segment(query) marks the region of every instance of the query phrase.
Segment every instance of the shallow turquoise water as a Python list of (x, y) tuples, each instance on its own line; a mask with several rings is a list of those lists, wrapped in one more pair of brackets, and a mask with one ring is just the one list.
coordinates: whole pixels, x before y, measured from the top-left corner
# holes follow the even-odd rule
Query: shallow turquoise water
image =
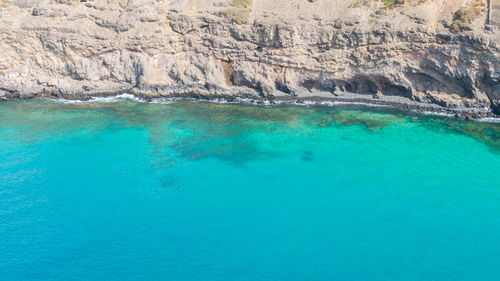
[(454, 280), (499, 280), (500, 272), (500, 125), (352, 108), (328, 108), (260, 107), (181, 102), (167, 105), (131, 102), (71, 104), (32, 100), (0, 102), (0, 280)]

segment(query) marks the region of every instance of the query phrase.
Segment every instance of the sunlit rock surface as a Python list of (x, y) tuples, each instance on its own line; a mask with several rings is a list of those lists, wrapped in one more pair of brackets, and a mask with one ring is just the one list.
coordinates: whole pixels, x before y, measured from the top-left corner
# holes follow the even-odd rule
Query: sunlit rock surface
[[(480, 13), (470, 24), (470, 30), (453, 33), (450, 28), (455, 10), (472, 5), (470, 1), (446, 0), (429, 0), (417, 5), (384, 6), (378, 1), (303, 0), (253, 1), (249, 8), (236, 8), (230, 0), (170, 0), (166, 1), (138, 0), (38, 1), (12, 0), (5, 2), (0, 13), (0, 99), (42, 96), (72, 99), (129, 92), (145, 97), (179, 96), (204, 98), (243, 97), (258, 100), (308, 101), (327, 100), (341, 100), (388, 104), (400, 107), (427, 110), (445, 110), (464, 116), (480, 117), (500, 113), (500, 32), (496, 21), (486, 27), (486, 6), (478, 2)], [(494, 1), (493, 19), (498, 18), (498, 2)]]

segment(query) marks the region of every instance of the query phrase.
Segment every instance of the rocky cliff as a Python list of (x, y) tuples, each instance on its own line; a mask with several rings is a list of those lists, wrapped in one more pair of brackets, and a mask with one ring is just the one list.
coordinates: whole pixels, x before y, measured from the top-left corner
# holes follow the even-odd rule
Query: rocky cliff
[(487, 6), (481, 2), (461, 0), (380, 1), (346, 0), (80, 0), (0, 0), (0, 99), (39, 97), (78, 99), (129, 92), (147, 99), (161, 97), (195, 97), (213, 99), (243, 97), (259, 102), (270, 101), (304, 102), (309, 101), (357, 101), (479, 116), (500, 114), (500, 33), (497, 25), (486, 25)]

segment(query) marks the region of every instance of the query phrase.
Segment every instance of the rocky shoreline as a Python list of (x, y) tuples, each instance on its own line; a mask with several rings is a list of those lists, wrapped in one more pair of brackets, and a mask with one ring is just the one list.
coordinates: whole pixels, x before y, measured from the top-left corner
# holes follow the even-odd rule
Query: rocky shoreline
[[(303, 106), (326, 106), (330, 107), (351, 105), (363, 107), (383, 107), (404, 112), (423, 114), (438, 115), (470, 120), (479, 120), (489, 118), (500, 120), (500, 116), (491, 112), (486, 113), (480, 110), (465, 107), (461, 108), (449, 108), (433, 104), (421, 103), (398, 97), (368, 97), (364, 95), (354, 94), (345, 94), (341, 96), (331, 97), (318, 95), (300, 96), (291, 97), (286, 96), (267, 98), (256, 96), (250, 93), (244, 94), (202, 91), (183, 91), (173, 92), (167, 95), (156, 95), (147, 94), (131, 90), (133, 91), (122, 91), (98, 93), (90, 95), (86, 94), (77, 94), (56, 96), (40, 95), (36, 95), (28, 97), (23, 97), (22, 99), (41, 98), (49, 100), (72, 102), (103, 101), (116, 101), (126, 99), (144, 102), (162, 103), (166, 102), (168, 103), (178, 101), (197, 101), (224, 104), (240, 104), (260, 106), (276, 106), (280, 105)], [(12, 97), (3, 100), (20, 99), (19, 97)]]
[[(482, 2), (466, 0), (430, 0), (384, 7), (382, 2), (372, 1), (325, 0), (311, 1), (302, 0), (246, 1), (243, 7), (238, 6), (241, 1), (221, 0), (118, 0), (114, 1), (102, 0), (73, 1), (69, 0), (10, 0), (0, 11), (0, 48), (4, 52), (0, 59), (0, 100), (39, 97), (56, 99), (81, 100), (129, 93), (146, 100), (158, 98), (194, 98), (213, 101), (243, 99), (259, 104), (282, 103), (298, 104), (333, 103), (357, 103), (395, 107), (409, 111), (432, 112), (470, 119), (500, 116), (500, 33), (498, 25), (485, 25), (486, 11)], [(464, 15), (465, 21), (458, 21), (457, 14)]]

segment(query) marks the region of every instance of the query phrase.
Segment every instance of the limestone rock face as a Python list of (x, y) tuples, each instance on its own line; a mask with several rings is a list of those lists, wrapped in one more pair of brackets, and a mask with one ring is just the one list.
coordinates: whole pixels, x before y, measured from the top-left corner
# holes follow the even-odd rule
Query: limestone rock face
[(278, 0), (272, 1), (254, 0), (247, 24), (235, 24), (223, 11), (232, 8), (230, 0), (40, 0), (10, 0), (0, 13), (0, 99), (34, 97), (86, 98), (91, 96), (130, 92), (146, 97), (188, 96), (193, 97), (250, 97), (254, 99), (280, 99), (289, 100), (318, 97), (324, 99), (363, 99), (384, 102), (400, 101), (460, 110), (470, 109), (482, 114), (500, 114), (500, 34), (498, 26), (484, 26), (486, 11), (472, 23), (472, 30), (453, 34), (448, 27), (454, 11), (465, 5), (467, 1), (449, 0), (427, 0), (424, 4), (383, 8), (372, 3), (354, 7), (350, 1), (336, 0)]

